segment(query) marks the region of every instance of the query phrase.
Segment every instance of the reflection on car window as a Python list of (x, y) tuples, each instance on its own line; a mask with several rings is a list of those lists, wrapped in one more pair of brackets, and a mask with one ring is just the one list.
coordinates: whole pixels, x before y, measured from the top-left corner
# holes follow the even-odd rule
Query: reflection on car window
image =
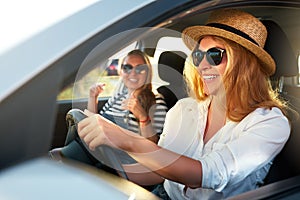
[(118, 67), (119, 59), (113, 59), (110, 65), (106, 68), (107, 76), (117, 76), (118, 74)]
[[(89, 89), (94, 83), (95, 85), (95, 80), (97, 80), (97, 82), (105, 83), (105, 90), (101, 93), (99, 97), (107, 97), (111, 96), (117, 83), (119, 79), (118, 71), (116, 66), (116, 70), (112, 69), (111, 65), (109, 65), (106, 69), (105, 71), (101, 70), (100, 66), (91, 71), (85, 76), (74, 84), (71, 85), (65, 89), (58, 95), (57, 100), (66, 100), (87, 98), (88, 96)], [(76, 95), (73, 94), (74, 87), (76, 87)]]
[[(78, 81), (77, 81), (66, 88), (58, 95), (57, 100), (72, 100), (86, 98), (88, 97), (89, 88), (97, 82), (105, 83), (105, 90), (100, 94), (99, 98), (104, 97), (109, 97), (112, 95), (119, 80), (119, 76), (118, 72), (119, 68), (119, 62), (124, 53), (121, 53), (131, 50), (135, 48), (136, 42), (135, 42), (118, 52), (116, 54), (109, 58), (106, 64), (105, 70), (103, 70), (103, 66), (98, 66), (87, 74), (82, 78)], [(74, 95), (74, 87), (76, 87), (76, 95)]]

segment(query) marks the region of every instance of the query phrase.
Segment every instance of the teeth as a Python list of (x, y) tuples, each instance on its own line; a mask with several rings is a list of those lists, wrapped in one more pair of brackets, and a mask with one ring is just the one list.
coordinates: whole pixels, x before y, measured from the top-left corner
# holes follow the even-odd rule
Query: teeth
[(216, 76), (218, 75), (204, 75), (203, 78), (205, 80), (211, 80), (218, 77)]
[(132, 82), (137, 82), (139, 80), (135, 79), (128, 79)]

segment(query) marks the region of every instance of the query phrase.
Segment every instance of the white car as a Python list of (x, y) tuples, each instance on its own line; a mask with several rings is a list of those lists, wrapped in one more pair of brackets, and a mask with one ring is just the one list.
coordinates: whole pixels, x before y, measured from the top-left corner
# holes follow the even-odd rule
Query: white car
[[(221, 8), (239, 8), (249, 12), (263, 20), (272, 35), (266, 49), (274, 58), (278, 68), (271, 81), (283, 98), (287, 99), (296, 111), (300, 111), (299, 66), (298, 61), (300, 49), (300, 0), (278, 1), (265, 0), (257, 1), (245, 0), (229, 1), (155, 0), (102, 0), (61, 21), (0, 55), (0, 131), (0, 199), (159, 199), (147, 190), (125, 179), (77, 162), (62, 163), (51, 160), (48, 156), (49, 149), (63, 146), (67, 134), (66, 113), (73, 108), (85, 109), (87, 101), (86, 87), (100, 80), (106, 81), (111, 89), (99, 98), (99, 110), (111, 94), (119, 76), (107, 76), (105, 68), (115, 59), (121, 59), (126, 51), (137, 48), (143, 50), (150, 56), (154, 69), (153, 83), (157, 92), (161, 91), (162, 86), (172, 92), (172, 97), (167, 92), (165, 96), (169, 106), (174, 105), (174, 96), (179, 99), (187, 95), (177, 81), (182, 81), (180, 72), (175, 69), (183, 65), (190, 52), (183, 44), (180, 37), (181, 32), (186, 26), (203, 24), (211, 11)], [(268, 177), (260, 188), (231, 198), (233, 199), (298, 199), (300, 195), (300, 161), (297, 156), (300, 146), (300, 138), (299, 119), (291, 114), (292, 130), (291, 138), (282, 152), (275, 160)], [(276, 23), (282, 30), (274, 29), (272, 22)], [(161, 63), (162, 55), (169, 62)]]

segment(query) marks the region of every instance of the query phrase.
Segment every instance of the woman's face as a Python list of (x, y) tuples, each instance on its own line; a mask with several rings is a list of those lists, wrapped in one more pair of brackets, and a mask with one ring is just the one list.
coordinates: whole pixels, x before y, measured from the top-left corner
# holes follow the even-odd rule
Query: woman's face
[[(145, 64), (144, 59), (137, 55), (131, 55), (126, 57), (122, 65), (121, 75), (123, 79), (123, 81), (126, 87), (128, 88), (129, 92), (131, 92), (141, 87), (145, 84), (147, 77), (148, 68)], [(131, 68), (132, 66), (132, 70)]]
[[(200, 63), (197, 68), (197, 70), (201, 77), (204, 83), (205, 87), (204, 92), (208, 95), (216, 95), (221, 88), (223, 92), (224, 88), (222, 82), (222, 76), (224, 73), (226, 68), (227, 62), (227, 58), (225, 50), (222, 54), (223, 55), (221, 61), (218, 65), (214, 65), (210, 64), (207, 60), (207, 55), (206, 53), (204, 57)], [(224, 45), (217, 41), (212, 38), (214, 37), (206, 36), (200, 41), (199, 48), (197, 48), (203, 52), (206, 52), (211, 49), (214, 48), (218, 48), (223, 50), (225, 49)]]

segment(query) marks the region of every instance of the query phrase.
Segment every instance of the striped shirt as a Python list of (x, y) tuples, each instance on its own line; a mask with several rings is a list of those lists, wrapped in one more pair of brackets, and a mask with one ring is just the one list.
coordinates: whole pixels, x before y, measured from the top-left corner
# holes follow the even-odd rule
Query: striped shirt
[[(118, 93), (107, 101), (100, 112), (100, 114), (109, 119), (120, 126), (140, 135), (140, 129), (138, 120), (133, 114), (133, 113), (128, 110), (123, 110), (122, 107), (122, 102), (129, 97), (127, 92), (122, 92), (124, 93)], [(165, 102), (163, 97), (159, 94), (155, 95), (156, 103), (152, 106), (155, 106), (154, 113), (152, 120), (152, 125), (156, 133), (159, 135), (162, 133), (164, 123), (166, 114), (167, 112), (167, 106)]]

